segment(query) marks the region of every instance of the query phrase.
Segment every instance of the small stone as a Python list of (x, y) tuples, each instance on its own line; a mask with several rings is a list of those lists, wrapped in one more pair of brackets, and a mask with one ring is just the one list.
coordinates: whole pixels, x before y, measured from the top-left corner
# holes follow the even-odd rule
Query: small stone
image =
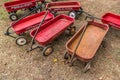
[(54, 63), (58, 61), (59, 60), (55, 58), (53, 61)]
[(102, 80), (103, 78), (104, 77), (99, 77), (99, 80)]
[(3, 64), (6, 66), (7, 64), (8, 63)]

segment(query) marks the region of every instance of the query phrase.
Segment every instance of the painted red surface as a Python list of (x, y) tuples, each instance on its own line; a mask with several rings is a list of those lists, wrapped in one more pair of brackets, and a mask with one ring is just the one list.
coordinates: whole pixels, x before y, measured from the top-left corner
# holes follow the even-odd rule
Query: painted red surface
[[(19, 21), (15, 24), (12, 26), (13, 31), (15, 31), (17, 35), (18, 34), (23, 33), (28, 30), (34, 27), (39, 25), (43, 18), (46, 12), (39, 12), (41, 13), (34, 14), (27, 17)], [(53, 14), (49, 13), (48, 14), (45, 19), (45, 22), (49, 21), (49, 20), (54, 18)]]
[[(73, 24), (74, 20), (74, 19), (66, 15), (60, 15), (58, 16), (53, 19), (42, 25), (35, 38), (36, 41), (41, 45), (45, 45), (49, 43), (57, 37), (62, 33), (70, 26)], [(30, 35), (33, 37), (35, 33), (36, 29), (32, 31), (31, 31)]]
[(111, 13), (106, 13), (106, 14), (102, 16), (102, 22), (109, 25), (114, 28), (119, 29), (120, 29), (120, 15), (118, 15)]
[(68, 11), (75, 10), (79, 10), (81, 6), (80, 2), (74, 2), (72, 1), (73, 2), (69, 1), (64, 2), (61, 1), (57, 2), (52, 2), (47, 4), (46, 7), (47, 8), (48, 8), (53, 11)]
[(4, 6), (8, 12), (16, 11), (21, 9), (28, 8), (36, 6), (36, 1), (34, 0), (15, 0), (17, 1), (13, 1), (4, 3)]

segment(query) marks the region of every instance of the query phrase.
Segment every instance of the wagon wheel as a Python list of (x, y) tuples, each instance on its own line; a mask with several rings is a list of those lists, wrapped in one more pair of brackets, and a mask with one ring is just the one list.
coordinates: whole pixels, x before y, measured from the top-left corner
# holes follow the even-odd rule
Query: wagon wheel
[(66, 52), (64, 54), (64, 59), (70, 59), (71, 57), (71, 55)]
[(42, 53), (44, 56), (48, 56), (49, 55), (54, 51), (52, 46), (48, 45), (50, 46), (46, 46), (43, 50)]
[(68, 15), (73, 18), (75, 18), (73, 19), (77, 18), (77, 13), (74, 11), (70, 11)]
[(20, 36), (18, 37), (17, 37), (15, 41), (17, 45), (22, 46), (26, 44), (27, 44), (27, 40), (24, 36)]
[(89, 61), (84, 68), (83, 72), (86, 73), (89, 69), (90, 71), (91, 65), (91, 61)]
[(72, 27), (70, 27), (69, 32), (70, 35), (74, 35), (76, 31), (76, 27), (74, 26)]
[(18, 17), (16, 13), (10, 13), (9, 17), (10, 19), (10, 20), (14, 21), (18, 20)]

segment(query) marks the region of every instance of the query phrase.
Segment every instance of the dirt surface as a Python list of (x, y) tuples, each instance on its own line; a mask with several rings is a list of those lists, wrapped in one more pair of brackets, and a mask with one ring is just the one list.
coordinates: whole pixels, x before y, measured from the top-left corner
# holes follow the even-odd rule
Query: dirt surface
[[(64, 63), (63, 55), (66, 49), (65, 48), (65, 44), (69, 39), (71, 36), (66, 35), (66, 33), (64, 33), (56, 40), (52, 43), (54, 46), (54, 53), (47, 57), (44, 57), (39, 49), (34, 50), (28, 53), (27, 51), (30, 45), (31, 44), (28, 44), (24, 46), (17, 46), (15, 43), (15, 39), (9, 37), (4, 35), (4, 33), (9, 25), (11, 21), (9, 20), (8, 15), (5, 9), (4, 7), (3, 9), (3, 3), (10, 0), (0, 0), (0, 80), (120, 80), (120, 32), (119, 30), (117, 30), (110, 28), (110, 29), (105, 38), (107, 45), (105, 48), (101, 47), (100, 46), (92, 62), (92, 64), (91, 71), (90, 69), (87, 73), (83, 73), (82, 71), (84, 67), (84, 62), (78, 61), (80, 60), (75, 61), (75, 65), (73, 67), (69, 67), (68, 65)], [(93, 15), (98, 16), (96, 17), (101, 17), (104, 13), (108, 12), (112, 12), (118, 14), (120, 14), (120, 0), (77, 0), (81, 2), (83, 9)], [(77, 27), (77, 30), (86, 22), (84, 21), (85, 15), (83, 14), (78, 18), (80, 19), (76, 20), (74, 25)]]

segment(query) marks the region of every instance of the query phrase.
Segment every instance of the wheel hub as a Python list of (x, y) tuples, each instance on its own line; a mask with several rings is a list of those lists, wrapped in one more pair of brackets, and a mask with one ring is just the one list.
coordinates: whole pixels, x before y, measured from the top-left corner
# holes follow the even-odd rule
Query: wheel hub
[(52, 48), (48, 48), (45, 53), (47, 55), (48, 55), (52, 52)]
[(12, 16), (12, 20), (13, 18), (15, 21), (16, 17), (17, 16)]
[(71, 12), (70, 15), (72, 18), (75, 18), (75, 13), (73, 12)]
[(22, 45), (26, 44), (26, 39), (22, 38), (21, 38), (17, 40), (17, 44), (20, 45)]

